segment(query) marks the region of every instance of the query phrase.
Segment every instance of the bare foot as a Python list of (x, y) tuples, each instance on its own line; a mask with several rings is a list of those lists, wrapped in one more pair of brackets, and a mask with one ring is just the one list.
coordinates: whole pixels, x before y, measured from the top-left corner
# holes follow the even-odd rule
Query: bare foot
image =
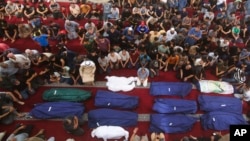
[(135, 129), (134, 127), (133, 133), (137, 133), (138, 129), (138, 127), (136, 127)]
[(22, 99), (22, 96), (20, 95), (18, 95), (19, 99)]
[(19, 101), (17, 101), (18, 104), (23, 105), (25, 104), (25, 102)]
[(26, 117), (24, 116), (27, 114), (23, 113), (17, 113), (18, 118)]
[(44, 129), (41, 129), (38, 133), (38, 135), (40, 135), (44, 133)]

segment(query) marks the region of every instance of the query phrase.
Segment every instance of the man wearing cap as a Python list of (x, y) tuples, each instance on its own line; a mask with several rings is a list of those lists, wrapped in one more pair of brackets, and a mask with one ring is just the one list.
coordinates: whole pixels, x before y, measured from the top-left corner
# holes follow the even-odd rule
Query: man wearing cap
[(80, 65), (79, 72), (82, 79), (82, 82), (86, 84), (94, 85), (95, 75), (96, 68), (96, 64), (91, 60), (85, 59)]
[(169, 41), (171, 41), (177, 34), (177, 33), (174, 28), (175, 27), (170, 28), (166, 33), (167, 37), (166, 35), (166, 42)]
[(134, 39), (134, 31), (132, 27), (126, 27), (123, 31), (123, 33), (122, 33), (126, 38), (128, 41), (133, 41)]
[(148, 33), (149, 32), (149, 28), (145, 23), (145, 21), (141, 21), (141, 24), (139, 26), (138, 25), (136, 29), (138, 33), (139, 31), (140, 35), (142, 33)]

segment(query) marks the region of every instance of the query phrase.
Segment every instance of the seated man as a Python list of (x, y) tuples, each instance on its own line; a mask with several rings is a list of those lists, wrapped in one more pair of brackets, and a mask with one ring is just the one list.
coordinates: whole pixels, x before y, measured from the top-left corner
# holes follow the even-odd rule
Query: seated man
[(18, 68), (21, 69), (29, 69), (31, 64), (31, 60), (29, 58), (22, 54), (18, 54), (8, 53), (7, 58), (8, 56), (8, 59), (15, 63)]
[(113, 69), (119, 69), (119, 65), (121, 60), (121, 56), (116, 52), (113, 50), (112, 49), (108, 55), (108, 58), (110, 62), (109, 65), (110, 63), (110, 68)]
[(18, 113), (13, 106), (14, 103), (12, 102), (15, 102), (20, 105), (24, 105), (25, 103), (17, 99), (13, 94), (14, 93), (8, 92), (0, 92), (0, 124), (4, 124), (7, 125), (13, 123), (16, 117), (16, 116), (20, 117), (24, 116), (24, 114)]
[(31, 136), (30, 135), (34, 127), (33, 125), (29, 124), (28, 125), (18, 124), (18, 126), (16, 128), (10, 135), (7, 139), (7, 141), (25, 141), (23, 140), (28, 141), (55, 141), (55, 138), (53, 137), (51, 137), (47, 139), (45, 139), (44, 130), (45, 129), (40, 129), (35, 135)]
[(0, 76), (3, 77), (11, 77), (15, 75), (18, 71), (19, 69), (16, 65), (15, 63), (10, 60), (7, 60), (0, 63)]
[(134, 127), (133, 133), (130, 138), (130, 141), (149, 141), (147, 134), (146, 134), (142, 136), (137, 135), (138, 129), (138, 127), (136, 127), (135, 129)]
[(7, 28), (3, 28), (4, 30), (4, 36), (3, 41), (10, 40), (11, 40), (11, 43), (14, 43), (16, 40), (18, 36), (18, 26), (15, 24), (9, 24), (5, 27)]
[(74, 19), (79, 20), (81, 19), (81, 13), (79, 5), (75, 3), (71, 3), (69, 7), (70, 14), (69, 17), (70, 20), (76, 20)]
[(239, 66), (241, 67), (233, 67), (227, 70), (221, 78), (220, 80), (223, 81), (230, 83), (233, 85), (234, 85), (238, 86), (243, 85), (246, 80), (246, 75), (245, 70), (247, 66), (247, 65), (243, 63)]
[(151, 135), (151, 141), (165, 141), (165, 137), (164, 133), (157, 133), (153, 132)]
[(24, 140), (28, 138), (33, 128), (33, 125), (26, 125), (20, 124), (20, 126), (19, 124), (17, 128), (16, 126), (16, 129), (11, 133), (7, 139), (7, 141), (11, 141), (19, 139), (17, 140)]
[(9, 21), (10, 20), (17, 10), (16, 8), (16, 4), (9, 0), (7, 1), (7, 5), (5, 7), (5, 11), (6, 15), (9, 17)]
[(142, 86), (146, 87), (148, 83), (149, 71), (147, 68), (141, 67), (140, 67), (137, 72), (137, 86), (139, 86), (144, 85)]
[(85, 59), (80, 65), (79, 72), (82, 79), (82, 82), (86, 84), (94, 85), (95, 78), (96, 64), (91, 60), (89, 60)]
[(79, 126), (82, 126), (84, 122), (85, 121), (81, 118), (79, 118), (76, 116), (71, 115), (71, 116), (66, 117), (63, 122), (63, 126), (66, 131), (71, 134), (78, 136), (80, 136), (84, 134), (84, 130)]
[(94, 3), (91, 5), (90, 18), (96, 17), (94, 18), (102, 19), (102, 12), (101, 8), (102, 10), (102, 6), (103, 5)]
[(103, 54), (101, 54), (99, 58), (98, 56), (98, 63), (100, 67), (99, 72), (100, 74), (105, 73), (110, 74), (111, 69), (110, 68), (109, 61), (108, 57)]
[(17, 0), (17, 2), (15, 2), (16, 6), (16, 10), (15, 15), (17, 18), (21, 18), (21, 21), (24, 21), (24, 13), (23, 13), (25, 8), (24, 7), (24, 6), (21, 2), (20, 4)]
[(32, 26), (30, 26), (30, 24), (25, 23), (22, 23), (18, 24), (18, 34), (19, 32), (18, 36), (21, 38), (25, 38), (30, 37), (31, 34), (33, 30)]
[(243, 86), (239, 87), (236, 87), (236, 90), (234, 95), (235, 97), (243, 100), (249, 102), (250, 100), (250, 83), (244, 83)]
[(54, 1), (55, 0), (51, 0), (49, 6), (49, 8), (51, 12), (53, 15), (53, 16), (55, 19), (62, 18), (62, 16), (61, 7), (59, 3)]
[(119, 8), (115, 5), (113, 5), (111, 9), (111, 12), (108, 16), (109, 19), (113, 19), (116, 20), (120, 19), (120, 15)]
[(80, 7), (81, 16), (84, 18), (92, 18), (90, 17), (91, 15), (90, 11), (91, 13), (91, 9), (90, 5), (86, 4), (81, 4)]
[(47, 19), (47, 15), (49, 14), (49, 10), (46, 4), (45, 5), (42, 1), (40, 2), (39, 3), (37, 7), (36, 6), (36, 11), (44, 20)]
[(36, 12), (35, 8), (30, 4), (27, 4), (25, 7), (24, 11), (24, 15), (28, 20), (32, 19)]
[(15, 96), (12, 92), (0, 92), (0, 102), (4, 105), (8, 104), (12, 104), (12, 102), (14, 102), (20, 105), (24, 105), (25, 103), (22, 101), (21, 101), (17, 98)]
[(70, 40), (78, 38), (78, 34), (76, 30), (77, 29), (79, 28), (79, 24), (78, 23), (74, 21), (66, 20), (64, 26), (64, 27), (67, 32), (68, 39), (70, 39)]

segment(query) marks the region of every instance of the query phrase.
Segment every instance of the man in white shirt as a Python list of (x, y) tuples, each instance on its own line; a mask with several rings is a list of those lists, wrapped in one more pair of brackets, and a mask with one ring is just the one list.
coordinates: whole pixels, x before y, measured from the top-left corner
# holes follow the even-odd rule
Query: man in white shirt
[(121, 66), (122, 68), (126, 68), (128, 64), (130, 58), (130, 54), (129, 53), (126, 49), (122, 49), (119, 53), (119, 54), (121, 58), (121, 62), (120, 60)]
[(167, 37), (166, 35), (166, 42), (171, 41), (177, 34), (177, 33), (173, 27), (169, 29), (166, 33)]
[(31, 64), (31, 60), (26, 56), (22, 54), (18, 54), (8, 53), (7, 57), (13, 62), (16, 63), (19, 69), (29, 69)]
[(75, 19), (80, 20), (81, 18), (80, 12), (81, 13), (79, 5), (78, 5), (75, 3), (71, 3), (69, 7), (70, 13), (70, 18), (69, 16), (70, 20), (74, 20)]
[(112, 69), (116, 68), (114, 69), (119, 69), (119, 65), (121, 60), (121, 58), (119, 54), (113, 50), (112, 49), (108, 55), (109, 62), (110, 64), (110, 68)]
[(204, 22), (205, 21), (208, 26), (210, 26), (213, 20), (215, 15), (214, 14), (211, 10), (212, 9), (208, 9), (205, 13), (203, 17)]
[(216, 9), (222, 11), (223, 9), (226, 10), (227, 8), (227, 0), (217, 0), (216, 7), (218, 8)]

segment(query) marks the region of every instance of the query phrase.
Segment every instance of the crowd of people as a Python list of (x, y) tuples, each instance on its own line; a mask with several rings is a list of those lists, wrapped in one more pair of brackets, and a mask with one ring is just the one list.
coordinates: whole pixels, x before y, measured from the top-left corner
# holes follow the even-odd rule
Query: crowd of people
[[(25, 104), (19, 100), (24, 100), (34, 93), (39, 86), (49, 83), (66, 83), (71, 85), (84, 84), (89, 84), (94, 85), (95, 75), (101, 74), (105, 74), (109, 75), (115, 69), (136, 69), (138, 78), (136, 84), (146, 87), (150, 78), (158, 77), (160, 73), (166, 73), (172, 71), (176, 72), (176, 76), (180, 81), (189, 82), (196, 84), (201, 80), (206, 79), (206, 73), (208, 69), (220, 80), (231, 83), (235, 88), (235, 96), (246, 101), (250, 101), (250, 84), (248, 78), (250, 74), (249, 44), (250, 34), (250, 0), (133, 0), (113, 0), (103, 3), (94, 3), (90, 0), (74, 1), (66, 6), (55, 0), (46, 1), (38, 0), (20, 1), (0, 0), (0, 37), (3, 43), (0, 43), (1, 59), (0, 68), (0, 87), (12, 93), (9, 97), (19, 104)], [(38, 43), (41, 49), (28, 48), (24, 51), (11, 47), (4, 42), (8, 40), (12, 43), (24, 38), (31, 38)], [(78, 53), (69, 49), (68, 40), (79, 40), (79, 44), (86, 49), (86, 54)], [(49, 18), (56, 19), (64, 19), (64, 26), (52, 21), (45, 25), (42, 21)], [(1, 114), (7, 109), (14, 114), (20, 116), (11, 106), (1, 105)], [(51, 50), (50, 40), (55, 40), (59, 44), (56, 44), (57, 52)], [(13, 18), (20, 19), (21, 23), (7, 23)], [(79, 24), (82, 20), (86, 21), (83, 25)], [(3, 123), (2, 117), (0, 114), (0, 121)], [(38, 72), (36, 68), (40, 68)]]

